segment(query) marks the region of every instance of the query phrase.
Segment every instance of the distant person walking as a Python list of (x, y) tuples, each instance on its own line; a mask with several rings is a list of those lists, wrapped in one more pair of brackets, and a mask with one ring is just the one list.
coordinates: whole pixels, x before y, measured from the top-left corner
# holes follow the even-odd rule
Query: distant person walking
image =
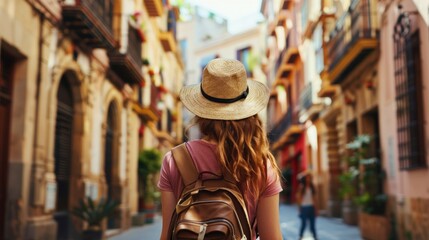
[(307, 171), (300, 174), (299, 177), (301, 182), (297, 194), (297, 201), (299, 209), (299, 215), (301, 219), (301, 225), (299, 235), (302, 240), (306, 225), (308, 221), (310, 224), (310, 229), (312, 233), (314, 239), (317, 239), (316, 226), (316, 216), (318, 215), (318, 211), (316, 205), (317, 201), (316, 200), (316, 191), (313, 183), (312, 174)]

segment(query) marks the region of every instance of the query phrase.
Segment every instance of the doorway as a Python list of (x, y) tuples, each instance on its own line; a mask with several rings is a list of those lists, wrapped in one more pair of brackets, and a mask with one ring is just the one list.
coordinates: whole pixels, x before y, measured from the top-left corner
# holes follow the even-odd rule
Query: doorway
[(6, 213), (7, 191), (7, 187), (9, 152), (10, 123), (11, 114), (12, 100), (12, 89), (13, 77), (15, 65), (15, 59), (4, 51), (0, 51), (1, 52), (0, 57), (0, 239), (4, 236), (5, 217)]
[(72, 140), (74, 113), (72, 87), (66, 73), (61, 77), (57, 95), (57, 109), (55, 133), (55, 148), (54, 152), (55, 164), (55, 174), (57, 182), (57, 198), (56, 209), (54, 215), (54, 217), (58, 225), (57, 235), (57, 239), (65, 240), (70, 238), (71, 234), (72, 225), (69, 212), (69, 202), (70, 182), (72, 162)]
[[(117, 159), (116, 158), (117, 155), (115, 150), (117, 146), (117, 124), (116, 117), (119, 115), (115, 102), (111, 102), (109, 105), (108, 110), (106, 126), (105, 149), (105, 157), (104, 170), (107, 188), (107, 199), (119, 200), (115, 191), (116, 170), (114, 163)], [(119, 224), (120, 226), (116, 213), (108, 218), (107, 225), (107, 229), (114, 229), (119, 228)]]

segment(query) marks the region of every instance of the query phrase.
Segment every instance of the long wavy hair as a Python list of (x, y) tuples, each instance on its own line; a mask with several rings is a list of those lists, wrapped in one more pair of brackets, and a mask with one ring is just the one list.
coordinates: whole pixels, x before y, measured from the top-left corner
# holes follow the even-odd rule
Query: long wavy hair
[(237, 120), (214, 120), (195, 117), (195, 123), (199, 126), (204, 139), (217, 142), (220, 163), (223, 171), (229, 171), (237, 182), (241, 184), (242, 191), (248, 192), (258, 198), (265, 187), (267, 176), (267, 161), (270, 162), (278, 178), (280, 172), (274, 157), (269, 150), (269, 145), (263, 125), (259, 117), (255, 115), (248, 118)]

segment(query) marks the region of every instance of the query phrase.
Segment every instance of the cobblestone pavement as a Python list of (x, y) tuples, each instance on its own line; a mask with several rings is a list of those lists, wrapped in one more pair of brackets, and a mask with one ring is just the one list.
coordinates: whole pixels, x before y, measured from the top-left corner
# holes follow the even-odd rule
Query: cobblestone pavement
[[(359, 233), (359, 229), (355, 226), (350, 226), (343, 223), (341, 219), (322, 217), (317, 217), (316, 224), (318, 235), (318, 240), (360, 240), (361, 238)], [(161, 216), (156, 216), (155, 222), (152, 224), (145, 225), (141, 227), (135, 227), (110, 238), (110, 240), (156, 240), (160, 238), (161, 224)], [(296, 206), (284, 205), (280, 205), (280, 213), (281, 227), (283, 235), (286, 240), (298, 240), (298, 234), (300, 223), (300, 218), (299, 220)], [(304, 238), (306, 240), (310, 240), (312, 239), (308, 226)]]

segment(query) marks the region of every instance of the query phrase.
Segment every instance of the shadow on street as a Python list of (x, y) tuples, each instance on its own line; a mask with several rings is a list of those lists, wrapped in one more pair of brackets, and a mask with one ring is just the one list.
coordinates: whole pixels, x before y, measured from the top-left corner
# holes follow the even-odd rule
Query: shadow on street
[[(357, 240), (361, 239), (358, 227), (344, 224), (341, 219), (322, 217), (317, 217), (316, 223), (319, 240), (341, 240), (339, 239)], [(138, 227), (134, 227), (128, 230), (110, 238), (112, 240), (156, 240), (160, 238), (160, 234), (162, 221), (161, 216), (157, 215), (154, 223)], [(283, 235), (286, 240), (297, 240), (298, 238), (300, 224), (300, 220), (298, 217), (297, 207), (292, 205), (280, 205), (280, 214), (281, 228)], [(308, 228), (307, 228), (303, 238), (306, 240), (311, 240), (312, 238)]]

